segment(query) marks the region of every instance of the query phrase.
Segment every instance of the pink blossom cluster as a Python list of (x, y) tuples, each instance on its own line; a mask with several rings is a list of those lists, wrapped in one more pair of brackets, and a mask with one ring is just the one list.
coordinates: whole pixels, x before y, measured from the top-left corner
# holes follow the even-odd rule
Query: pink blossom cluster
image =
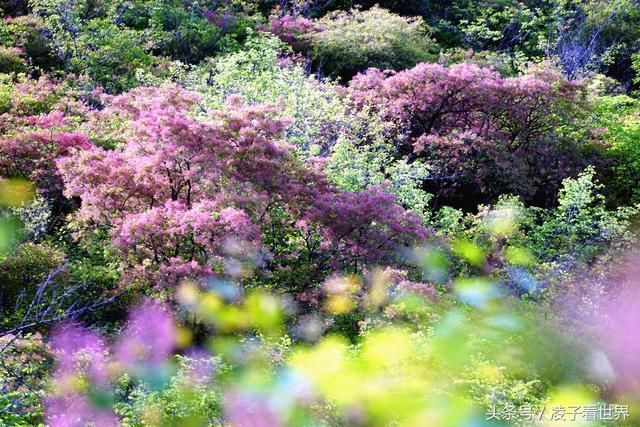
[(84, 150), (93, 146), (84, 134), (70, 130), (69, 121), (62, 112), (53, 112), (37, 116), (29, 116), (24, 119), (24, 125), (20, 127), (19, 131), (0, 137), (0, 166), (4, 176), (12, 176), (27, 179), (34, 183), (47, 194), (62, 191), (62, 183), (56, 168), (55, 162), (59, 157), (68, 155), (76, 149)]
[(241, 242), (234, 256), (249, 256), (261, 247), (261, 233), (270, 226), (271, 210), (277, 207), (284, 209), (290, 218), (289, 225), (303, 238), (318, 234), (322, 240), (312, 260), (335, 270), (367, 263), (389, 262), (398, 248), (415, 244), (426, 237), (426, 231), (417, 215), (403, 210), (386, 188), (374, 188), (358, 194), (341, 192), (331, 185), (319, 171), (306, 165), (291, 154), (290, 146), (281, 139), (289, 122), (275, 118), (274, 106), (242, 106), (238, 99), (231, 99), (225, 112), (209, 112), (206, 120), (196, 120), (192, 111), (197, 105), (197, 95), (174, 86), (156, 88), (141, 88), (107, 100), (108, 105), (101, 113), (115, 115), (126, 124), (125, 141), (112, 149), (97, 147), (76, 151), (57, 162), (64, 180), (66, 197), (80, 197), (82, 204), (76, 218), (86, 225), (105, 227), (110, 230), (113, 245), (122, 255), (126, 281), (138, 280), (159, 285), (173, 285), (185, 278), (198, 279), (221, 271), (219, 265), (227, 255), (225, 241)]
[(284, 16), (278, 17), (271, 17), (268, 24), (268, 26), (263, 29), (275, 35), (283, 41), (297, 50), (301, 50), (304, 46), (305, 42), (302, 38), (306, 35), (318, 31), (318, 27), (316, 23), (308, 19), (301, 16), (294, 16), (290, 14), (285, 14)]
[(399, 256), (396, 249), (415, 239), (422, 242), (428, 235), (418, 215), (407, 215), (403, 208), (396, 204), (395, 196), (385, 186), (376, 186), (359, 193), (324, 193), (314, 203), (307, 217), (311, 220), (322, 225), (323, 247), (340, 255), (332, 262), (353, 264), (358, 267), (357, 263), (361, 260), (393, 263), (393, 257)]
[(169, 360), (176, 346), (176, 327), (172, 316), (167, 307), (157, 302), (147, 301), (131, 314), (128, 325), (111, 350), (104, 340), (94, 333), (81, 327), (71, 324), (62, 327), (53, 333), (51, 345), (56, 358), (56, 366), (53, 376), (53, 392), (45, 401), (45, 413), (48, 425), (55, 427), (78, 427), (90, 424), (99, 427), (119, 426), (119, 420), (110, 407), (98, 405), (89, 397), (101, 394), (108, 394), (113, 386), (112, 381), (125, 372), (138, 376), (146, 369), (158, 369)]
[(398, 295), (405, 295), (409, 294), (425, 298), (431, 300), (435, 300), (438, 294), (437, 291), (432, 284), (412, 281), (409, 277), (409, 273), (405, 270), (395, 269), (387, 267), (383, 270), (378, 272), (369, 272), (368, 276), (368, 280), (372, 282), (376, 279), (376, 275), (381, 276), (384, 280), (388, 282), (389, 293), (393, 296)]
[(38, 79), (27, 78), (19, 81), (11, 86), (8, 104), (0, 114), (0, 166), (3, 176), (18, 177), (32, 181), (38, 188), (40, 193), (51, 199), (60, 197), (63, 185), (54, 162), (60, 157), (69, 155), (72, 151), (88, 149), (93, 145), (87, 136), (79, 130), (78, 124), (89, 117), (92, 110), (79, 92), (66, 87), (61, 83), (43, 75)]
[(461, 186), (474, 186), (474, 190), (491, 195), (511, 192), (533, 198), (537, 193), (557, 190), (560, 181), (581, 164), (579, 149), (584, 137), (578, 131), (584, 123), (578, 123), (586, 105), (586, 91), (581, 83), (569, 81), (554, 69), (534, 70), (522, 76), (508, 78), (502, 77), (494, 70), (467, 63), (458, 64), (448, 67), (438, 64), (421, 63), (411, 69), (396, 73), (371, 69), (353, 79), (347, 91), (357, 108), (368, 108), (375, 112), (384, 120), (398, 124), (408, 134), (404, 149), (412, 157), (427, 157), (434, 168), (430, 179), (434, 181), (438, 192), (459, 190)]

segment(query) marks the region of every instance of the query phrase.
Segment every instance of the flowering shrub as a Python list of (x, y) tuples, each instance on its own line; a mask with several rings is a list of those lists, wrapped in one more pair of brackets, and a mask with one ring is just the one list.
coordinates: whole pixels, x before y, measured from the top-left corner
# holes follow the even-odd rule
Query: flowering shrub
[(493, 196), (507, 192), (522, 195), (526, 200), (547, 203), (560, 184), (561, 179), (571, 174), (581, 162), (580, 150), (585, 143), (578, 124), (586, 105), (585, 92), (580, 84), (567, 81), (559, 73), (549, 70), (540, 70), (524, 76), (504, 79), (494, 71), (469, 64), (459, 64), (446, 68), (441, 65), (423, 63), (411, 69), (387, 76), (380, 70), (372, 69), (354, 78), (348, 89), (349, 95), (360, 108), (370, 108), (385, 120), (399, 123), (405, 127), (407, 135), (399, 152), (412, 158), (427, 158), (432, 169), (427, 186), (446, 201), (457, 193)]
[(287, 14), (281, 17), (271, 17), (268, 26), (264, 28), (276, 36), (281, 40), (289, 45), (296, 50), (300, 51), (308, 47), (308, 42), (304, 39), (307, 35), (317, 31), (317, 26), (315, 22), (303, 17), (295, 17), (289, 14)]
[(42, 116), (38, 119), (33, 121), (34, 129), (28, 133), (21, 133), (15, 137), (10, 136), (0, 139), (0, 164), (7, 176), (20, 177), (30, 180), (50, 194), (61, 189), (61, 183), (55, 167), (55, 161), (58, 157), (66, 155), (73, 149), (88, 149), (91, 145), (87, 137), (80, 133), (56, 131), (56, 128), (63, 128), (66, 124), (63, 115), (55, 113), (47, 116)]
[(79, 123), (84, 120), (89, 110), (86, 97), (56, 80), (44, 76), (37, 79), (23, 77), (12, 83), (0, 83), (0, 165), (3, 177), (28, 180), (37, 187), (38, 201), (32, 206), (17, 206), (13, 213), (21, 217), (24, 223), (23, 231), (34, 239), (39, 237), (48, 229), (48, 217), (57, 215), (68, 208), (68, 203), (62, 196), (62, 182), (55, 163), (59, 157), (67, 155), (75, 149), (86, 149), (92, 146), (87, 136), (78, 129)]
[(418, 218), (394, 204), (394, 198), (377, 188), (357, 194), (343, 193), (332, 187), (322, 175), (306, 167), (291, 156), (288, 146), (280, 139), (287, 123), (273, 118), (273, 108), (261, 106), (247, 107), (229, 103), (229, 112), (214, 112), (208, 121), (201, 122), (190, 117), (188, 111), (197, 99), (192, 93), (165, 87), (137, 90), (112, 100), (118, 111), (130, 117), (130, 134), (124, 144), (112, 150), (95, 147), (81, 151), (57, 163), (64, 178), (67, 197), (80, 197), (83, 204), (76, 217), (85, 224), (107, 227), (128, 268), (128, 280), (146, 280), (158, 284), (174, 284), (184, 277), (197, 278), (224, 271), (223, 255), (250, 256), (260, 242), (259, 228), (266, 231), (272, 209), (279, 205), (287, 212), (290, 231), (308, 244), (319, 237), (318, 245), (307, 246), (309, 261), (317, 268), (358, 268), (360, 262), (375, 263), (389, 259), (395, 249), (418, 242), (427, 235)]
[(341, 189), (353, 192), (362, 191), (371, 186), (389, 184), (403, 206), (421, 215), (427, 215), (430, 196), (421, 190), (422, 180), (428, 174), (426, 166), (420, 161), (408, 163), (402, 159), (396, 159), (392, 125), (383, 122), (366, 110), (356, 113), (349, 106), (349, 101), (333, 83), (307, 75), (301, 63), (286, 61), (286, 48), (274, 38), (258, 37), (246, 43), (244, 50), (218, 59), (209, 64), (203, 64), (185, 78), (185, 84), (193, 90), (203, 94), (203, 103), (212, 108), (224, 108), (226, 99), (239, 94), (248, 103), (273, 103), (279, 105), (277, 115), (290, 121), (283, 135), (298, 155), (308, 160), (310, 165), (322, 167), (331, 182)]

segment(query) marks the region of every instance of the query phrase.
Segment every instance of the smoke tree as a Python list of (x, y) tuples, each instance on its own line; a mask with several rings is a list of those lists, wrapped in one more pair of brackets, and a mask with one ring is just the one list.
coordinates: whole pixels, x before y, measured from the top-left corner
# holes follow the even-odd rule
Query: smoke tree
[[(113, 245), (122, 257), (127, 281), (171, 285), (185, 278), (199, 279), (215, 274), (237, 274), (237, 260), (262, 258), (265, 264), (276, 265), (287, 260), (304, 260), (312, 276), (326, 270), (359, 269), (365, 264), (393, 262), (396, 250), (424, 239), (427, 233), (418, 216), (403, 210), (382, 186), (358, 193), (345, 193), (332, 186), (321, 173), (296, 159), (282, 137), (288, 122), (274, 118), (274, 107), (260, 105), (245, 107), (232, 98), (225, 112), (210, 112), (205, 120), (197, 120), (189, 114), (199, 101), (197, 95), (171, 85), (158, 88), (141, 88), (114, 98), (109, 101), (126, 125), (126, 141), (111, 150), (97, 147), (79, 151), (57, 162), (64, 179), (67, 197), (79, 197), (83, 202), (75, 218), (85, 227), (101, 227), (109, 231)], [(261, 245), (266, 236), (271, 245)], [(272, 237), (280, 232), (280, 241)]]
[(503, 78), (493, 70), (466, 63), (445, 67), (441, 65), (422, 63), (411, 69), (396, 73), (386, 73), (374, 68), (355, 77), (348, 88), (348, 94), (360, 109), (371, 109), (385, 120), (399, 124), (406, 133), (399, 138), (398, 154), (411, 160), (419, 158), (428, 159), (433, 169), (426, 186), (444, 200), (455, 201), (455, 194), (477, 194), (486, 198), (509, 192), (523, 196), (526, 200), (545, 204), (556, 193), (562, 179), (568, 176), (582, 164), (584, 157), (583, 150), (588, 144), (580, 125), (587, 107), (586, 92), (581, 83), (568, 81), (558, 72), (548, 68), (533, 70), (528, 74), (511, 78)]

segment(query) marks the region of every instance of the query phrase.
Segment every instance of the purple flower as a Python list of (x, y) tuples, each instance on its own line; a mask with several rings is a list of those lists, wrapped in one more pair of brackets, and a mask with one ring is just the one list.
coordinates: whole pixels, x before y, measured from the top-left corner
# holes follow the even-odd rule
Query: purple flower
[(225, 398), (224, 405), (225, 417), (229, 425), (235, 427), (276, 427), (282, 425), (280, 418), (265, 396), (244, 391), (234, 391), (227, 394)]
[(176, 346), (176, 327), (167, 307), (160, 303), (149, 300), (131, 313), (129, 323), (121, 338), (115, 346), (115, 357), (126, 369), (135, 370), (146, 365), (159, 366), (165, 362)]
[(55, 331), (52, 337), (52, 347), (57, 359), (57, 363), (53, 378), (54, 394), (45, 401), (45, 415), (49, 426), (56, 427), (67, 427), (84, 426), (90, 422), (99, 427), (105, 427), (118, 425), (118, 419), (111, 410), (94, 407), (85, 394), (87, 384), (79, 379), (85, 379), (89, 381), (89, 387), (104, 389), (109, 387), (107, 350), (102, 340), (91, 331), (69, 324)]
[(103, 342), (97, 335), (90, 331), (72, 324), (68, 324), (55, 331), (52, 337), (51, 344), (54, 352), (57, 358), (57, 363), (55, 375), (59, 379), (69, 376), (79, 374), (84, 374), (93, 382), (99, 385), (103, 385), (108, 381), (107, 372), (107, 350)]
[(640, 327), (640, 291), (633, 290), (625, 296), (607, 304), (606, 311), (608, 322), (600, 324), (601, 336), (605, 351), (615, 371), (615, 388), (619, 391), (638, 392), (640, 388), (640, 340), (636, 339)]

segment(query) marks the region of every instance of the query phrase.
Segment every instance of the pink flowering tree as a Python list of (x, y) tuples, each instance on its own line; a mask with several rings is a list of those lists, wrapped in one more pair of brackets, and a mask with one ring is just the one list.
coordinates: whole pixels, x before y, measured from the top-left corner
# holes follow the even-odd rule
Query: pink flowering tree
[(309, 43), (306, 39), (306, 35), (319, 31), (319, 27), (317, 23), (311, 20), (301, 16), (294, 16), (290, 14), (286, 14), (280, 17), (272, 16), (269, 21), (268, 26), (264, 26), (262, 29), (271, 33), (280, 38), (283, 42), (288, 44), (297, 51), (301, 51), (307, 49)]
[(477, 202), (508, 192), (518, 194), (533, 202), (546, 203), (556, 193), (562, 179), (574, 173), (584, 162), (585, 133), (580, 131), (587, 105), (585, 88), (578, 82), (570, 82), (553, 69), (535, 70), (519, 77), (503, 78), (496, 71), (466, 63), (445, 67), (441, 65), (422, 63), (411, 69), (396, 73), (385, 73), (375, 68), (355, 77), (346, 91), (359, 109), (371, 109), (383, 119), (399, 125), (405, 132), (398, 136), (399, 154), (410, 159), (423, 158), (428, 160), (434, 170), (424, 185), (444, 202), (461, 202), (460, 197), (472, 208)]
[(31, 181), (44, 192), (48, 194), (54, 194), (62, 190), (62, 183), (55, 164), (59, 157), (68, 155), (74, 149), (88, 149), (92, 145), (84, 134), (69, 130), (69, 121), (61, 111), (39, 116), (30, 116), (24, 119), (24, 125), (17, 131), (5, 136), (0, 137), (0, 166), (3, 176), (10, 177), (17, 177)]
[(197, 280), (216, 274), (238, 275), (237, 260), (255, 263), (262, 258), (264, 268), (286, 270), (303, 265), (310, 278), (320, 280), (319, 275), (328, 270), (358, 269), (366, 264), (393, 262), (398, 249), (417, 243), (426, 237), (426, 231), (417, 217), (396, 205), (394, 198), (380, 187), (358, 194), (340, 192), (329, 184), (323, 175), (295, 158), (282, 138), (288, 122), (274, 118), (274, 106), (245, 107), (232, 99), (225, 112), (207, 112), (196, 119), (198, 96), (172, 85), (158, 88), (141, 88), (109, 100), (110, 105), (99, 114), (110, 111), (123, 121), (124, 142), (110, 150), (98, 147), (77, 151), (58, 162), (67, 197), (78, 197), (83, 201), (76, 217), (79, 226), (108, 229), (112, 244), (123, 261), (125, 281), (173, 286), (185, 277)]
[(39, 194), (48, 200), (56, 209), (64, 205), (62, 194), (63, 185), (55, 163), (58, 158), (69, 155), (75, 149), (87, 149), (93, 145), (88, 138), (79, 128), (79, 123), (86, 118), (91, 109), (82, 93), (44, 75), (38, 79), (23, 78), (6, 88), (0, 82), (0, 91), (5, 97), (0, 108), (0, 177), (5, 178), (17, 178), (30, 181), (36, 186)]

